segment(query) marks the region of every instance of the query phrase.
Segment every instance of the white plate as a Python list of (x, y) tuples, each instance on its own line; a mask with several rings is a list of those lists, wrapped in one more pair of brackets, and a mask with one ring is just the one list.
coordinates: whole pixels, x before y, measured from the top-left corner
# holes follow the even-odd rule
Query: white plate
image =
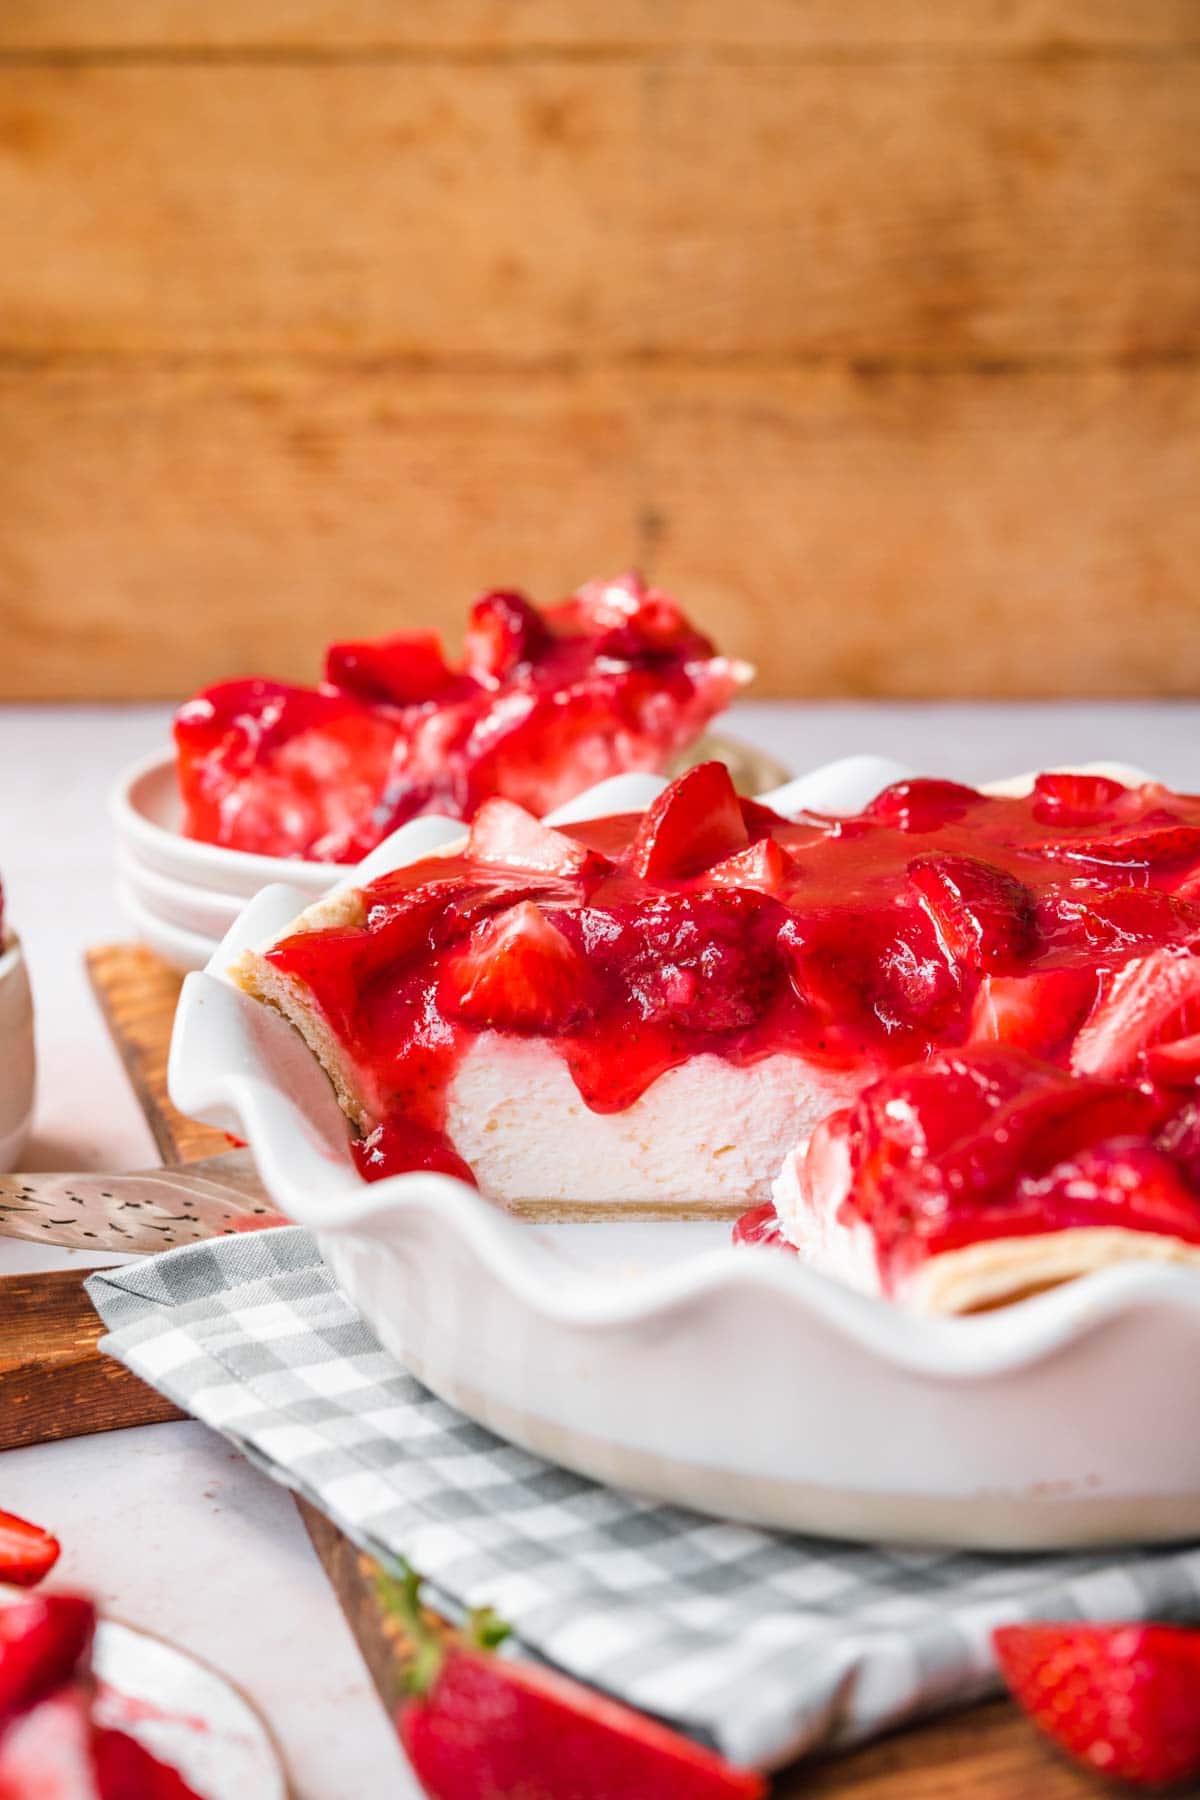
[[(443, 1398), (512, 1440), (583, 1473), (721, 1515), (836, 1536), (1023, 1548), (1192, 1537), (1200, 1530), (1200, 1277), (1193, 1270), (1133, 1265), (1106, 1271), (987, 1316), (928, 1320), (847, 1290), (774, 1250), (733, 1250), (725, 1227), (682, 1223), (538, 1227), (510, 1218), (451, 1178), (412, 1173), (369, 1186), (354, 1171), (345, 1123), (323, 1074), (285, 1021), (235, 990), (222, 976), (233, 955), (287, 925), (306, 900), (295, 887), (265, 890), (245, 912), (207, 971), (184, 983), (168, 1077), (177, 1107), (249, 1140), (270, 1193), (288, 1215), (315, 1231), (335, 1276), (390, 1350)], [(901, 769), (860, 757), (810, 776), (775, 795), (777, 803), (853, 809)], [(425, 819), (380, 846), (362, 875), (411, 860), (461, 828)], [(623, 777), (573, 804), (573, 815), (644, 806), (659, 782)]]
[(97, 1625), (93, 1665), (99, 1682), (96, 1709), (100, 1721), (138, 1738), (150, 1752), (177, 1769), (198, 1794), (212, 1800), (287, 1800), (287, 1783), (275, 1748), (262, 1720), (238, 1690), (212, 1668), (162, 1640), (107, 1619)]
[(33, 1111), (36, 1070), (32, 999), (24, 955), (18, 939), (10, 933), (6, 944), (0, 944), (0, 1172), (11, 1170), (19, 1164), (27, 1139)]

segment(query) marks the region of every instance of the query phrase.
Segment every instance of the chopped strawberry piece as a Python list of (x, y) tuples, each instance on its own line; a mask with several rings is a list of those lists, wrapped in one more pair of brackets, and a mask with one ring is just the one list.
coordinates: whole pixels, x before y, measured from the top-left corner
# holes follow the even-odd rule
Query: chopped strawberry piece
[(87, 1682), (78, 1679), (59, 1686), (54, 1692), (36, 1701), (0, 1735), (0, 1797), (4, 1800), (143, 1800), (143, 1789), (133, 1787), (106, 1790), (101, 1787), (94, 1758), (95, 1734), (91, 1716), (91, 1692)]
[(1028, 845), (1030, 852), (1086, 863), (1148, 866), (1153, 867), (1200, 857), (1200, 827), (1179, 821), (1144, 822), (1106, 837), (1062, 838)]
[(499, 590), (486, 593), (477, 600), (472, 608), (465, 636), (464, 654), (467, 671), (478, 680), (497, 685), (517, 667), (532, 660), (541, 652), (547, 637), (546, 624), (526, 597), (519, 593)]
[(489, 1611), (473, 1614), (466, 1634), (436, 1637), (420, 1612), (418, 1579), (410, 1573), (403, 1583), (385, 1579), (380, 1590), (400, 1617), (414, 1652), (407, 1697), (397, 1709), (396, 1728), (417, 1778), (430, 1800), (619, 1800), (761, 1800), (768, 1788), (759, 1774), (733, 1768), (713, 1752), (607, 1696), (554, 1671), (493, 1654), (507, 1630)]
[(1118, 1077), (1136, 1070), (1143, 1051), (1196, 1033), (1200, 1026), (1200, 958), (1158, 949), (1126, 963), (1111, 980), (1093, 1014), (1078, 1035), (1071, 1056), (1071, 1067), (1078, 1073)]
[(574, 838), (542, 823), (522, 807), (502, 797), (484, 801), (475, 817), (470, 831), (469, 854), (479, 863), (542, 873), (568, 878), (578, 876), (586, 869), (601, 870), (607, 866), (605, 860)]
[(1200, 1080), (1200, 1033), (1150, 1047), (1143, 1052), (1143, 1066), (1148, 1077), (1167, 1086), (1192, 1087)]
[(576, 950), (533, 902), (525, 901), (477, 925), (464, 947), (449, 960), (444, 975), (444, 993), (453, 1012), (480, 1027), (513, 1031), (555, 1032), (578, 1020), (584, 1009), (587, 969)]
[(1022, 975), (985, 975), (978, 987), (967, 1031), (968, 1043), (1001, 1042), (1048, 1058), (1068, 1043), (1097, 998), (1100, 977), (1088, 968), (1063, 967)]
[(1096, 1773), (1137, 1786), (1158, 1787), (1189, 1780), (1200, 1773), (1200, 1632), (1160, 1625), (1014, 1624), (992, 1634), (999, 1669), (1010, 1691), (1036, 1724), (1071, 1756)]
[(875, 822), (913, 833), (936, 830), (959, 819), (982, 799), (977, 790), (949, 781), (925, 778), (919, 778), (896, 783), (881, 791), (865, 808), (863, 816)]
[(1119, 782), (1099, 774), (1063, 771), (1038, 774), (1034, 784), (1033, 816), (1044, 823), (1068, 826), (1094, 823), (1112, 814), (1114, 806), (1129, 791)]
[(55, 1688), (67, 1681), (90, 1648), (96, 1615), (90, 1602), (80, 1597), (56, 1594), (35, 1596), (9, 1607), (0, 1607), (0, 1727)]
[(1200, 939), (1200, 907), (1179, 894), (1148, 887), (1121, 886), (1106, 892), (1078, 895), (1068, 891), (1044, 895), (1038, 907), (1038, 929), (1048, 946), (1070, 950), (1094, 951), (1106, 956), (1150, 944), (1191, 944)]
[(405, 706), (431, 699), (442, 693), (455, 678), (446, 662), (440, 637), (434, 632), (395, 635), (376, 640), (332, 644), (326, 652), (324, 672), (326, 682), (369, 702)]
[(746, 887), (774, 893), (779, 891), (796, 867), (794, 860), (772, 838), (761, 838), (743, 850), (707, 870), (707, 879), (714, 886)]
[(1107, 1211), (1127, 1225), (1194, 1242), (1200, 1222), (1200, 1207), (1192, 1190), (1182, 1177), (1179, 1166), (1171, 1157), (1140, 1139), (1115, 1138), (1089, 1146), (1055, 1164), (1042, 1178), (1025, 1180), (1020, 1191), (1023, 1203), (1044, 1207), (1048, 1221), (1058, 1218), (1065, 1211), (1099, 1224)]
[[(876, 1036), (881, 1029), (891, 1039), (948, 1028), (962, 1014), (962, 992), (928, 918), (919, 909), (863, 910), (849, 933), (834, 915), (811, 918), (795, 912), (784, 923), (778, 936), (795, 993), (824, 1024), (822, 1048), (848, 1047)], [(912, 1045), (912, 1055), (921, 1054), (921, 1045)]]
[(1032, 950), (1035, 929), (1032, 895), (1014, 875), (971, 856), (932, 854), (913, 859), (907, 873), (951, 958), (958, 968), (973, 971), (1009, 968)]
[(746, 846), (750, 838), (729, 772), (723, 764), (714, 761), (700, 764), (685, 772), (659, 795), (644, 815), (629, 851), (630, 868), (642, 879), (652, 881), (684, 879), (734, 855)]
[(12, 1514), (0, 1510), (0, 1582), (25, 1587), (36, 1585), (53, 1567), (60, 1555), (60, 1544), (49, 1532)]

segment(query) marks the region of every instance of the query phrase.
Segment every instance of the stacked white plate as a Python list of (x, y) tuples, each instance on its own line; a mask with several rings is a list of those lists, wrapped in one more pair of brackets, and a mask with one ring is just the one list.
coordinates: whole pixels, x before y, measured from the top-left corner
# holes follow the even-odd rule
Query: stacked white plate
[[(119, 781), (110, 800), (117, 837), (119, 901), (138, 938), (183, 973), (203, 968), (250, 898), (267, 885), (282, 881), (314, 900), (353, 873), (356, 865), (320, 863), (245, 853), (184, 837), (174, 755), (169, 749), (138, 761)], [(761, 791), (788, 779), (788, 770), (764, 752), (715, 734), (702, 739), (678, 760), (677, 769), (713, 755), (726, 762), (743, 792)]]
[(193, 840), (183, 835), (174, 756), (168, 749), (141, 760), (122, 777), (112, 795), (111, 808), (117, 836), (118, 893), (124, 911), (138, 937), (177, 970), (188, 971), (203, 968), (247, 901), (270, 883), (284, 880), (314, 899), (353, 872), (353, 865), (335, 865), (251, 854)]

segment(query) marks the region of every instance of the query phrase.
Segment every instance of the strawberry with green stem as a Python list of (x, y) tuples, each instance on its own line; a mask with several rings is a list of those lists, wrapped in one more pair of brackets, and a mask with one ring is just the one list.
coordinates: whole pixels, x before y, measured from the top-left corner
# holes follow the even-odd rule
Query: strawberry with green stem
[(461, 1633), (437, 1633), (420, 1606), (420, 1578), (404, 1564), (398, 1577), (384, 1574), (379, 1583), (382, 1600), (401, 1624), (413, 1652), (406, 1679), (407, 1694), (396, 1711), (396, 1728), (415, 1774), (431, 1800), (760, 1800), (768, 1789), (761, 1775), (731, 1767), (713, 1752), (628, 1707), (551, 1669), (495, 1655), (509, 1628), (489, 1608), (471, 1612)]

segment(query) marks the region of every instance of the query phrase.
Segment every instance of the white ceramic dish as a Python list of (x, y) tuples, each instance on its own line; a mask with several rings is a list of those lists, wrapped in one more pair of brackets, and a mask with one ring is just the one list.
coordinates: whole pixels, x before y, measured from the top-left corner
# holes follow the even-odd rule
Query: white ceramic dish
[(117, 881), (118, 902), (139, 939), (173, 968), (184, 974), (204, 968), (214, 956), (214, 944), (218, 942), (213, 936), (191, 930), (162, 917), (144, 904), (125, 881)]
[(245, 906), (245, 897), (199, 886), (161, 872), (142, 862), (125, 847), (118, 848), (117, 865), (119, 879), (129, 893), (147, 909), (167, 922), (209, 938), (214, 949)]
[[(676, 1223), (531, 1226), (494, 1210), (471, 1188), (449, 1178), (413, 1173), (368, 1186), (352, 1167), (345, 1123), (325, 1078), (289, 1026), (223, 979), (231, 956), (285, 926), (307, 899), (299, 889), (274, 887), (257, 896), (206, 971), (185, 983), (172, 1049), (169, 1081), (176, 1106), (249, 1140), (270, 1193), (289, 1216), (314, 1230), (336, 1277), (390, 1350), (443, 1398), (512, 1440), (583, 1473), (725, 1516), (836, 1536), (1024, 1548), (1191, 1537), (1200, 1531), (1200, 1440), (1193, 1426), (1200, 1387), (1200, 1277), (1188, 1270), (1138, 1265), (1108, 1271), (989, 1315), (955, 1321), (919, 1318), (849, 1291), (772, 1250), (733, 1250), (726, 1225)], [(808, 776), (773, 796), (777, 804), (851, 811), (903, 770), (859, 757)], [(361, 876), (414, 859), (461, 828), (427, 819), (379, 847)], [(563, 811), (577, 816), (645, 805), (662, 784), (641, 776), (608, 783)]]
[(31, 990), (24, 955), (19, 940), (12, 934), (0, 948), (0, 1171), (9, 1171), (18, 1165), (28, 1137), (34, 1102), (36, 1064)]

